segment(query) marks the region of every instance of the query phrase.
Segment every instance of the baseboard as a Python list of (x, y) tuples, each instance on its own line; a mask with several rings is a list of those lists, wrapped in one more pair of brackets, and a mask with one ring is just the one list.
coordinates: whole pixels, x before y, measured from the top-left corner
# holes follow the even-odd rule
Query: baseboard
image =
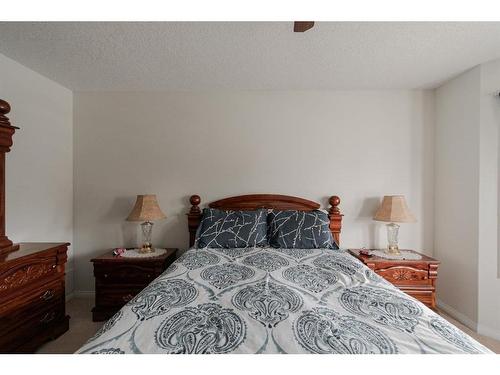
[(69, 293), (67, 292), (65, 296), (65, 301), (67, 302), (74, 298), (74, 292), (69, 292)]
[(91, 299), (95, 297), (95, 291), (78, 291), (76, 290), (71, 293), (72, 294), (72, 298), (86, 298)]
[(482, 324), (478, 324), (478, 329), (477, 331), (480, 335), (487, 336), (496, 340), (500, 340), (500, 330), (490, 327), (486, 326)]
[(437, 299), (437, 304), (438, 308), (442, 310), (453, 318), (455, 319), (477, 333), (478, 323), (474, 321), (465, 315), (445, 303), (439, 299)]
[(437, 304), (438, 308), (442, 310), (446, 313), (466, 326), (481, 335), (489, 337), (500, 341), (500, 330), (486, 325), (475, 322), (463, 314), (459, 312), (455, 309), (438, 299)]

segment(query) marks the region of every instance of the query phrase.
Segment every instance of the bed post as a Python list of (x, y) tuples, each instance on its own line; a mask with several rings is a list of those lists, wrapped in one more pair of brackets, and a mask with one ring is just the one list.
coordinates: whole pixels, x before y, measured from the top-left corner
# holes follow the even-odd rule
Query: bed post
[(189, 200), (190, 200), (191, 206), (189, 213), (187, 214), (188, 218), (189, 240), (189, 244), (191, 248), (194, 245), (196, 232), (200, 222), (201, 216), (201, 211), (198, 205), (201, 203), (201, 199), (199, 195), (192, 195)]
[(339, 247), (340, 245), (340, 236), (342, 224), (342, 215), (339, 208), (340, 200), (339, 196), (333, 196), (328, 200), (331, 206), (329, 210), (329, 218), (330, 222), (329, 227), (332, 233), (333, 237)]
[(0, 255), (19, 249), (19, 245), (12, 242), (8, 237), (5, 232), (6, 217), (5, 216), (5, 163), (6, 155), (10, 150), (13, 144), (13, 140), (12, 139), (17, 127), (12, 126), (7, 115), (11, 110), (9, 103), (1, 99), (0, 100)]

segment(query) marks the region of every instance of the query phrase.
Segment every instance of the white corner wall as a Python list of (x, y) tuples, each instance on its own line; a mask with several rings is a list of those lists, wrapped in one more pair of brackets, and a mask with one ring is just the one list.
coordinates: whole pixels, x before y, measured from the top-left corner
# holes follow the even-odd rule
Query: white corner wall
[(436, 141), (435, 164), (435, 224), (434, 247), (436, 257), (441, 260), (438, 288), (439, 306), (470, 327), (485, 335), (500, 339), (500, 295), (498, 231), (499, 185), (499, 151), (500, 99), (498, 95), (500, 88), (500, 59), (476, 67), (449, 81), (436, 90)]
[(500, 339), (500, 262), (498, 237), (499, 233), (499, 199), (500, 191), (499, 176), (500, 98), (498, 94), (500, 90), (500, 59), (481, 65), (480, 120), (480, 143), (479, 212), (479, 251), (478, 256), (479, 264), (479, 283), (478, 304), (479, 308), (478, 325), (478, 332), (495, 338)]
[(477, 251), (478, 241), (478, 193), (479, 137), (478, 130), (479, 114), (480, 68), (475, 68), (449, 81), (436, 90), (435, 164), (434, 247), (434, 255), (441, 261), (437, 289), (440, 306), (459, 314), (462, 322), (476, 330), (477, 319), (478, 257)]
[(433, 168), (434, 96), (432, 91), (389, 91), (243, 91), (180, 93), (105, 93), (99, 92), (75, 93), (75, 249), (76, 289), (83, 292), (93, 290), (94, 284), (90, 259), (110, 248), (123, 245), (136, 246), (138, 242), (138, 224), (124, 221), (134, 203), (136, 194), (155, 193), (168, 217), (165, 221), (155, 224), (154, 241), (158, 244), (186, 249), (188, 245), (188, 237), (186, 213), (189, 209), (188, 196), (196, 193), (201, 195), (203, 203), (229, 196), (250, 193), (279, 193), (300, 196), (321, 202), (326, 208), (329, 195), (337, 194), (342, 198), (341, 210), (345, 214), (341, 239), (342, 246), (384, 246), (386, 242), (385, 225), (374, 222), (371, 218), (384, 194), (404, 194), (419, 223), (404, 225), (401, 230), (401, 245), (433, 253)]
[[(8, 115), (12, 124), (21, 128), (14, 134), (14, 145), (11, 152), (7, 154), (6, 169), (6, 233), (13, 242), (73, 242), (73, 95), (71, 91), (10, 59), (0, 53), (0, 97), (10, 103), (12, 111)], [(66, 279), (67, 285), (66, 290), (69, 294), (73, 289), (73, 276), (72, 247), (70, 247)]]

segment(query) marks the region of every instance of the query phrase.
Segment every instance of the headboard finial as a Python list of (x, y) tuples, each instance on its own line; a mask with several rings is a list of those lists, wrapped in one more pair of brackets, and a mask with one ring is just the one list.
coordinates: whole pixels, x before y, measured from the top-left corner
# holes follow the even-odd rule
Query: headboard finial
[(330, 196), (329, 202), (331, 206), (330, 210), (329, 208), (329, 213), (334, 214), (340, 214), (340, 210), (338, 206), (340, 205), (340, 198), (337, 196), (332, 196), (331, 198)]
[(9, 126), (11, 125), (9, 119), (6, 115), (7, 114), (10, 112), (11, 108), (9, 103), (8, 102), (1, 99), (0, 100), (0, 125), (5, 125)]
[(199, 195), (192, 195), (189, 200), (192, 206), (191, 205), (190, 213), (199, 213), (200, 211), (199, 204), (201, 203), (201, 199)]

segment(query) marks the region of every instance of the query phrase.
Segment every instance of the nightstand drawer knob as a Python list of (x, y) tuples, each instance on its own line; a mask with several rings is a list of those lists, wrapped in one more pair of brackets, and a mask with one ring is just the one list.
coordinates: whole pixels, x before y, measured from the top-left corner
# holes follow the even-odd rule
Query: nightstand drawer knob
[(46, 301), (47, 301), (53, 298), (55, 293), (54, 294), (54, 290), (46, 290), (40, 298)]
[(108, 277), (108, 274), (105, 274), (103, 275), (105, 279), (106, 278)]
[(53, 312), (49, 312), (51, 313), (47, 313), (40, 319), (40, 323), (48, 323), (55, 319), (55, 313)]

